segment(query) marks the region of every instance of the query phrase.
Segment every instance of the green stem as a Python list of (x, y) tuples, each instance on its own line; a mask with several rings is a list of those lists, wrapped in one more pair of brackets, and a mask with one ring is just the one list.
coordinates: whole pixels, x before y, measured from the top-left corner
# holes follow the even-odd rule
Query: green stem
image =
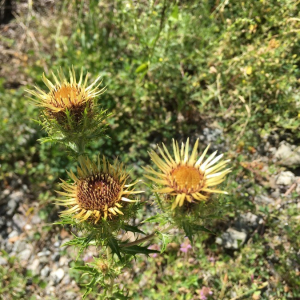
[(85, 144), (82, 140), (78, 140), (73, 143), (76, 145), (75, 149), (74, 149), (77, 154), (78, 157), (84, 154), (85, 150)]
[(140, 244), (146, 241), (151, 239), (156, 236), (156, 234), (160, 233), (164, 233), (169, 231), (170, 230), (175, 227), (175, 225), (171, 225), (169, 226), (163, 230), (159, 231), (160, 230), (157, 230), (154, 232), (145, 237), (129, 243), (119, 245), (119, 247), (128, 247)]
[(110, 283), (109, 296), (112, 296), (113, 294), (114, 280), (114, 279), (112, 276)]

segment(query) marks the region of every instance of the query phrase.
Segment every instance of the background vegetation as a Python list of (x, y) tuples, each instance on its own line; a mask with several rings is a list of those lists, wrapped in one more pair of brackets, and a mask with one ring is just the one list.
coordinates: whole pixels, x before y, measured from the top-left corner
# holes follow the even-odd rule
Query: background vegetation
[[(299, 141), (300, 27), (300, 2), (294, 0), (226, 1), (214, 0), (192, 1), (93, 1), (56, 1), (55, 2), (17, 1), (17, 10), (9, 24), (1, 25), (2, 64), (0, 84), (0, 179), (4, 187), (16, 176), (28, 184), (33, 200), (41, 199), (39, 210), (43, 212), (48, 223), (58, 217), (51, 203), (59, 178), (64, 178), (70, 163), (62, 149), (37, 142), (45, 134), (33, 120), (38, 118), (38, 111), (29, 101), (24, 90), (34, 84), (45, 89), (41, 79), (42, 72), (48, 74), (60, 67), (66, 70), (73, 65), (78, 71), (81, 67), (95, 79), (100, 73), (108, 91), (98, 99), (102, 107), (112, 112), (107, 133), (110, 138), (91, 144), (89, 150), (95, 156), (100, 152), (111, 158), (118, 156), (129, 166), (133, 177), (142, 176), (142, 166), (149, 162), (147, 150), (162, 142), (170, 144), (171, 138), (183, 140), (189, 137), (193, 140), (202, 135), (202, 150), (210, 141), (216, 149), (226, 151), (234, 171), (226, 184), (232, 205), (224, 210), (224, 218), (207, 225), (219, 236), (242, 213), (251, 211), (262, 216), (263, 224), (238, 251), (228, 251), (215, 244), (215, 237), (208, 234), (201, 235), (187, 255), (170, 249), (166, 253), (150, 260), (146, 265), (143, 257), (137, 260), (134, 275), (128, 275), (126, 286), (132, 299), (161, 299), (167, 295), (173, 299), (201, 299), (201, 289), (206, 285), (213, 292), (209, 299), (296, 299), (300, 297), (299, 264), (299, 216), (295, 204), (278, 211), (253, 202), (256, 195), (271, 194), (273, 187), (268, 179), (281, 170), (281, 166), (275, 164), (269, 156), (269, 147), (277, 147), (282, 139), (296, 145)], [(19, 276), (17, 261), (11, 260), (9, 268), (17, 271), (8, 285), (0, 284), (0, 291), (22, 283), (29, 275)], [(263, 171), (250, 164), (263, 158)], [(0, 267), (0, 277), (8, 276), (6, 267)], [(10, 299), (25, 297), (19, 289), (17, 296)], [(288, 196), (295, 200), (299, 195), (295, 192)], [(173, 243), (183, 243), (179, 238), (173, 237)], [(273, 239), (281, 236), (281, 243), (276, 244)], [(211, 130), (220, 134), (205, 134)], [(149, 207), (143, 214), (151, 212)], [(141, 277), (145, 281), (141, 286)]]

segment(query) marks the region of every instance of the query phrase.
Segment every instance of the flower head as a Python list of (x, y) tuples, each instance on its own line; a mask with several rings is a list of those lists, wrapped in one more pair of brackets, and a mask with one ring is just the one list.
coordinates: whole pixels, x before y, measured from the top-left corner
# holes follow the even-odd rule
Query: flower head
[(184, 253), (187, 253), (189, 249), (192, 249), (192, 247), (190, 243), (188, 238), (185, 238), (185, 241), (180, 245), (180, 249), (179, 250)]
[(198, 293), (199, 295), (200, 293), (200, 299), (202, 300), (206, 300), (209, 298), (207, 298), (208, 296), (213, 294), (213, 293), (209, 287), (202, 286), (204, 287), (200, 288), (202, 289), (197, 291)]
[(79, 159), (80, 165), (77, 169), (78, 177), (71, 171), (69, 175), (73, 180), (75, 184), (70, 184), (62, 180), (62, 188), (67, 192), (57, 192), (67, 198), (56, 201), (59, 205), (70, 207), (61, 213), (63, 215), (71, 215), (72, 217), (81, 221), (90, 220), (96, 224), (101, 218), (108, 219), (106, 218), (112, 219), (118, 215), (123, 215), (122, 209), (124, 202), (136, 202), (136, 200), (129, 199), (130, 195), (141, 193), (141, 191), (136, 191), (128, 189), (136, 184), (136, 182), (131, 184), (125, 185), (129, 175), (123, 170), (123, 164), (120, 164), (116, 158), (113, 165), (108, 162), (104, 156), (102, 160), (98, 157), (98, 161), (96, 165), (87, 158), (81, 157)]
[(53, 72), (54, 83), (52, 82), (43, 74), (42, 80), (49, 89), (49, 92), (45, 92), (36, 86), (34, 91), (29, 90), (28, 92), (35, 96), (38, 99), (33, 99), (37, 106), (42, 107), (46, 115), (51, 118), (56, 120), (60, 124), (64, 124), (67, 118), (66, 114), (68, 111), (77, 123), (81, 120), (83, 113), (86, 107), (89, 113), (93, 105), (94, 98), (102, 93), (105, 88), (100, 90), (98, 88), (101, 83), (99, 76), (91, 85), (87, 86), (88, 74), (83, 81), (83, 71), (81, 70), (79, 81), (76, 80), (74, 68), (72, 68), (69, 72), (70, 77), (69, 82), (61, 69), (57, 73), (57, 77)]
[(220, 193), (227, 194), (227, 192), (213, 188), (225, 180), (225, 175), (232, 171), (229, 169), (224, 169), (229, 160), (219, 162), (223, 155), (216, 156), (217, 151), (213, 153), (205, 160), (205, 156), (209, 148), (208, 145), (199, 158), (197, 154), (199, 139), (197, 139), (192, 151), (191, 155), (189, 155), (189, 140), (188, 138), (186, 144), (182, 143), (181, 149), (179, 149), (178, 143), (173, 140), (173, 147), (174, 157), (172, 157), (163, 143), (163, 150), (159, 146), (158, 149), (161, 157), (153, 150), (149, 153), (152, 160), (162, 172), (157, 172), (151, 167), (145, 168), (146, 171), (155, 177), (147, 175), (144, 176), (163, 187), (154, 191), (158, 193), (166, 193), (172, 196), (176, 196), (171, 208), (174, 209), (178, 206), (182, 206), (186, 201), (190, 203), (196, 201), (204, 201), (208, 199), (210, 193)]

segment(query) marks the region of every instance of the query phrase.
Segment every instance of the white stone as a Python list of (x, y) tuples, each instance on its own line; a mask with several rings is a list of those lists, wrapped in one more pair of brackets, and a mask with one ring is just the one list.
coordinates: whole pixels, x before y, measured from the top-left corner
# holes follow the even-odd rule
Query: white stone
[(245, 232), (241, 232), (236, 230), (232, 228), (228, 228), (227, 231), (222, 234), (221, 238), (217, 238), (216, 241), (217, 244), (220, 244), (225, 247), (223, 248), (230, 249), (239, 249), (239, 248), (245, 241), (247, 236)]
[(26, 249), (22, 251), (21, 251), (18, 256), (20, 257), (18, 258), (22, 261), (28, 261), (31, 255), (31, 251), (30, 249)]
[(299, 166), (300, 164), (300, 148), (298, 147), (293, 146), (288, 143), (284, 141), (282, 142), (281, 142), (279, 147), (275, 153), (274, 157), (275, 157), (276, 161), (277, 159), (281, 165), (286, 166)]
[(45, 278), (49, 275), (50, 271), (50, 269), (48, 265), (46, 265), (41, 271), (40, 273), (43, 278)]
[(15, 230), (14, 230), (8, 235), (8, 239), (18, 236), (20, 234)]
[(8, 262), (6, 261), (8, 260), (0, 256), (0, 265), (7, 265)]
[(288, 186), (292, 184), (295, 180), (295, 176), (292, 172), (288, 171), (286, 171), (278, 174), (276, 178), (276, 184), (281, 185), (286, 185)]
[(35, 258), (37, 259), (34, 259), (32, 263), (29, 265), (27, 267), (28, 270), (31, 270), (33, 275), (38, 275), (39, 273), (40, 262), (39, 259)]
[(51, 276), (55, 284), (58, 284), (63, 278), (65, 274), (64, 270), (61, 268), (59, 268), (55, 271), (51, 272)]

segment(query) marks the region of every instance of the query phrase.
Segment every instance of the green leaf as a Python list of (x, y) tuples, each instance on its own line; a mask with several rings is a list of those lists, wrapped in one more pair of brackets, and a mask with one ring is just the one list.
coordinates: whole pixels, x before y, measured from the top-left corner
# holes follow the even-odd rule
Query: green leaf
[(153, 216), (149, 218), (148, 218), (141, 223), (145, 223), (147, 222), (151, 223), (160, 223), (162, 225), (166, 224), (167, 222), (168, 224), (168, 220), (160, 214), (156, 214), (158, 215)]
[(141, 247), (143, 246), (133, 245), (135, 246), (128, 247), (124, 247), (121, 249), (124, 253), (132, 255), (135, 255), (139, 253), (148, 255), (152, 253), (160, 253), (159, 251), (146, 248), (149, 246)]
[(80, 271), (82, 271), (86, 272), (90, 274), (94, 274), (98, 272), (94, 269), (94, 268), (86, 266), (75, 266), (77, 267), (73, 267), (72, 269)]
[(125, 224), (123, 224), (121, 228), (125, 230), (126, 231), (136, 232), (138, 233), (145, 234), (144, 232), (140, 230), (137, 226), (133, 226)]
[(182, 225), (184, 231), (186, 235), (189, 239), (191, 243), (192, 245), (193, 243), (193, 229), (190, 223), (187, 222), (183, 222)]
[(179, 11), (177, 3), (174, 7), (170, 17), (171, 20), (178, 20)]
[(118, 292), (113, 294), (114, 298), (111, 299), (114, 299), (126, 300), (130, 299), (130, 298)]
[(193, 231), (202, 231), (207, 232), (212, 234), (216, 234), (203, 226), (195, 224), (192, 226)]
[(114, 237), (110, 237), (108, 240), (108, 245), (111, 249), (112, 253), (113, 253), (117, 254), (118, 258), (122, 261), (122, 259), (119, 246), (118, 242)]
[(171, 239), (169, 234), (162, 233), (158, 231), (158, 232), (161, 236), (162, 241), (162, 245), (160, 253), (163, 253), (165, 250), (167, 246), (170, 241), (170, 239)]
[(144, 63), (140, 65), (135, 71), (135, 73), (140, 73), (144, 72), (148, 70), (148, 63)]

